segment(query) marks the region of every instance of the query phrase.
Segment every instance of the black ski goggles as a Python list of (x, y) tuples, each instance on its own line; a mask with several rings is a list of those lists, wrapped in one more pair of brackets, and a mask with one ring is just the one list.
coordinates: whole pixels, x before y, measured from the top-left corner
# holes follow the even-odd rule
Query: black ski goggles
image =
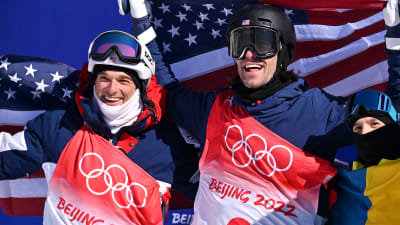
[(113, 31), (111, 32), (107, 32), (102, 34), (95, 39), (92, 44), (91, 48), (89, 52), (89, 56), (93, 58), (94, 60), (99, 61), (105, 60), (114, 51), (118, 56), (120, 60), (126, 63), (133, 64), (138, 64), (141, 60), (140, 56), (141, 52), (141, 47), (137, 40), (134, 37), (122, 32), (117, 32)]
[(229, 40), (229, 51), (231, 57), (238, 59), (243, 59), (247, 50), (250, 49), (253, 51), (258, 58), (269, 58), (275, 56), (278, 52), (280, 48), (279, 39), (279, 35), (277, 31), (265, 27), (251, 26), (246, 26), (233, 29), (230, 33)]

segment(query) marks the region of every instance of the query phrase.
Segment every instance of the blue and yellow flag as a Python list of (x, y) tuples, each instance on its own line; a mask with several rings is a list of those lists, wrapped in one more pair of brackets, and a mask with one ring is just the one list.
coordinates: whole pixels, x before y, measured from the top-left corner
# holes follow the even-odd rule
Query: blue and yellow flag
[(337, 175), (336, 186), (337, 196), (337, 200), (332, 207), (329, 218), (329, 223), (333, 225), (344, 225), (349, 224), (353, 225), (388, 224), (400, 224), (400, 214), (397, 206), (400, 201), (400, 160), (393, 161), (387, 160), (382, 160), (379, 165), (350, 171), (344, 169), (340, 169)]

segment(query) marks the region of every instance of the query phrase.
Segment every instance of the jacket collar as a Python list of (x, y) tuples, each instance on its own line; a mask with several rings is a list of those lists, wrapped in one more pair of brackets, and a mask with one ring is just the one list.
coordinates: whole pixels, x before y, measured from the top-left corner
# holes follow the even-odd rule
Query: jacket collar
[(261, 100), (260, 102), (254, 102), (251, 104), (246, 104), (238, 99), (239, 98), (234, 98), (234, 103), (244, 108), (252, 114), (255, 112), (262, 111), (275, 108), (279, 108), (280, 105), (285, 102), (289, 100), (297, 97), (303, 94), (308, 88), (307, 82), (304, 78), (300, 78), (296, 81), (295, 81), (277, 92), (273, 95)]

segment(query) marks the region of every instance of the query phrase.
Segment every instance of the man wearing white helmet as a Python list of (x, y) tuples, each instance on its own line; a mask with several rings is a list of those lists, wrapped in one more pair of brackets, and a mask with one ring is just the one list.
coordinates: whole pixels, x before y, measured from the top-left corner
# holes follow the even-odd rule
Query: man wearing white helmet
[[(88, 71), (94, 75), (89, 82), (87, 93), (90, 97), (92, 90), (93, 95), (101, 110), (105, 120), (109, 123), (112, 133), (116, 133), (121, 127), (122, 122), (132, 123), (142, 111), (144, 103), (150, 109), (156, 122), (159, 115), (155, 112), (154, 103), (147, 95), (147, 90), (153, 73), (154, 63), (146, 46), (141, 44), (136, 38), (129, 34), (121, 31), (109, 31), (101, 34), (92, 42), (89, 48)], [(124, 83), (117, 80), (124, 78), (118, 76), (122, 74), (128, 80), (127, 85), (120, 85), (122, 92), (118, 94), (115, 91), (112, 80), (116, 78), (116, 83)], [(108, 106), (118, 106), (116, 107), (106, 107)]]
[(153, 72), (153, 60), (146, 47), (130, 34), (119, 31), (107, 31), (96, 37), (90, 45), (88, 57), (89, 62), (82, 67), (79, 78), (79, 84), (76, 91), (75, 102), (71, 101), (66, 109), (47, 111), (28, 122), (24, 130), (13, 135), (5, 132), (0, 133), (0, 179), (18, 178), (37, 171), (40, 167), (44, 169), (49, 185), (44, 214), (44, 224), (162, 224), (170, 196), (169, 190), (173, 181), (175, 167), (173, 154), (181, 154), (187, 146), (174, 125), (161, 121), (165, 105), (165, 90), (157, 84)]
[[(149, 51), (146, 46), (141, 44), (137, 39), (130, 34), (120, 31), (108, 31), (101, 34), (90, 44), (89, 51), (88, 72), (93, 72), (94, 67), (100, 65), (109, 65), (127, 69), (136, 72), (138, 77), (148, 85), (153, 74), (154, 63)], [(109, 61), (110, 57), (115, 60)]]

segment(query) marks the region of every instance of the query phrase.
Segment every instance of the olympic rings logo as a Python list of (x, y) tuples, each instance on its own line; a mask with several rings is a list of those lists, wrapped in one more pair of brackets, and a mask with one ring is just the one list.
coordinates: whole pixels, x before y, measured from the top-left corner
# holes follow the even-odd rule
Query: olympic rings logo
[[(97, 153), (85, 153), (83, 157), (80, 160), (79, 165), (79, 169), (81, 173), (86, 179), (86, 187), (92, 194), (97, 195), (103, 195), (107, 193), (111, 190), (111, 194), (114, 201), (117, 206), (121, 208), (128, 208), (131, 206), (135, 207), (140, 208), (144, 207), (146, 203), (147, 191), (144, 186), (138, 183), (134, 182), (128, 185), (128, 177), (127, 173), (124, 168), (119, 165), (115, 164), (110, 165), (105, 170), (105, 166), (103, 158)], [(93, 157), (98, 159), (101, 163), (101, 168), (94, 169), (87, 173), (83, 171), (82, 167), (83, 161), (87, 157)], [(90, 184), (90, 180), (99, 177), (103, 174), (104, 183), (106, 187), (104, 191), (96, 191), (92, 188)], [(134, 195), (131, 188), (135, 186), (143, 189), (144, 195), (141, 206), (134, 203)], [(114, 183), (112, 176), (109, 171), (113, 168), (118, 169), (125, 175), (124, 183), (118, 182)], [(116, 196), (117, 192), (125, 191), (125, 195), (127, 204), (121, 204), (117, 199), (121, 199), (121, 196)]]
[[(287, 147), (282, 145), (276, 145), (268, 149), (266, 140), (258, 134), (251, 134), (244, 138), (242, 130), (240, 126), (236, 125), (232, 125), (227, 128), (225, 138), (225, 142), (226, 146), (232, 153), (232, 160), (233, 164), (240, 168), (244, 168), (250, 165), (252, 162), (258, 172), (264, 175), (269, 177), (273, 176), (276, 171), (284, 171), (288, 170), (291, 166), (293, 162), (293, 154), (291, 150)], [(274, 150), (279, 151), (286, 150), (289, 154), (289, 161), (286, 167), (280, 168), (277, 167), (277, 161), (272, 153)], [(228, 145), (228, 138), (232, 129), (238, 129), (241, 139), (236, 141), (233, 145)], [(266, 161), (273, 170), (268, 174), (265, 173), (258, 167), (256, 162), (260, 160), (263, 161), (265, 155), (266, 157)], [(262, 144), (263, 142), (264, 147), (258, 151), (254, 151), (253, 147), (249, 144), (249, 140), (252, 138), (260, 139)], [(238, 162), (235, 157), (235, 153), (243, 149), (248, 159), (248, 160), (243, 163)], [(229, 139), (233, 139), (232, 137)]]

